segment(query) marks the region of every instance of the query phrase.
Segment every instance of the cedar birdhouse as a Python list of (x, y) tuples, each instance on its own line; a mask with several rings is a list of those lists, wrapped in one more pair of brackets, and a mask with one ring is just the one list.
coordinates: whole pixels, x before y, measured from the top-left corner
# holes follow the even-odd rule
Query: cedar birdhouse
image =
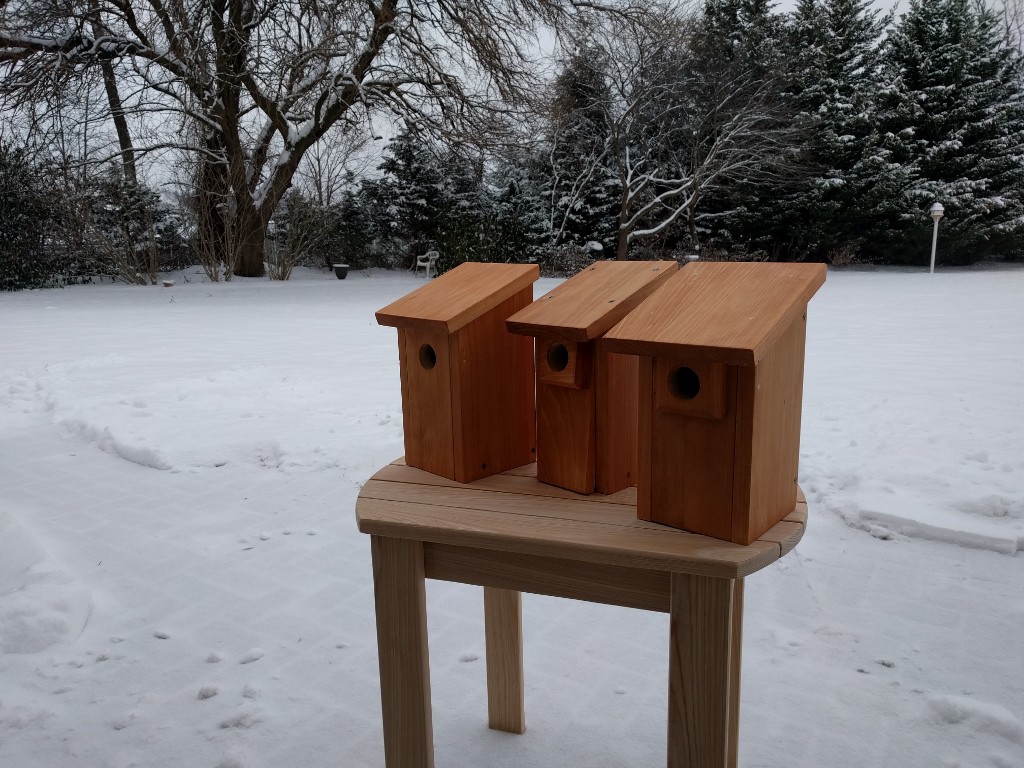
[(638, 516), (642, 518), (747, 546), (793, 510), (796, 500), (807, 303), (825, 280), (824, 264), (694, 263), (685, 267), (604, 337), (607, 350), (640, 356)]
[(508, 319), (507, 326), (513, 333), (536, 336), (537, 406), (537, 476), (540, 481), (581, 493), (611, 493), (636, 484), (637, 416), (637, 360), (630, 356), (606, 353), (599, 338), (679, 269), (675, 262), (597, 262)]
[(532, 342), (507, 332), (504, 320), (532, 302), (532, 284), (539, 278), (539, 267), (532, 265), (465, 263), (375, 313), (379, 324), (398, 327), (406, 464), (464, 483), (533, 462), (535, 450), (535, 409)]

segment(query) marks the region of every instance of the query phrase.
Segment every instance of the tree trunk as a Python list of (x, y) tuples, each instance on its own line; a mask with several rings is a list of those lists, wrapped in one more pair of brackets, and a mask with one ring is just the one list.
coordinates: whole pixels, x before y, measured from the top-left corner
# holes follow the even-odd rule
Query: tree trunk
[(267, 223), (252, 203), (250, 199), (236, 200), (237, 209), (234, 233), (234, 275), (242, 277), (261, 277), (265, 275), (264, 257)]
[(119, 143), (125, 180), (130, 187), (134, 189), (138, 187), (138, 181), (135, 158), (134, 149), (127, 123), (123, 103), (120, 96), (112, 63), (108, 60), (101, 60), (100, 65), (108, 102)]

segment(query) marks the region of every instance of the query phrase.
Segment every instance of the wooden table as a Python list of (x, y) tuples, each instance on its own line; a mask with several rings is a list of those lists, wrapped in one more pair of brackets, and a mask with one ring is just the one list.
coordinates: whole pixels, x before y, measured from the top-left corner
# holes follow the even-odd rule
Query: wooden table
[(399, 460), (381, 469), (361, 488), (356, 507), (359, 530), (371, 535), (386, 766), (390, 768), (428, 768), (434, 765), (424, 578), (483, 585), (489, 722), (490, 728), (517, 733), (525, 731), (520, 592), (525, 591), (670, 613), (668, 768), (735, 768), (737, 761), (743, 578), (787, 554), (802, 537), (808, 512), (802, 493), (792, 514), (751, 545), (742, 546), (636, 519), (634, 487), (608, 496), (584, 496), (537, 482), (535, 464), (463, 485), (411, 467)]

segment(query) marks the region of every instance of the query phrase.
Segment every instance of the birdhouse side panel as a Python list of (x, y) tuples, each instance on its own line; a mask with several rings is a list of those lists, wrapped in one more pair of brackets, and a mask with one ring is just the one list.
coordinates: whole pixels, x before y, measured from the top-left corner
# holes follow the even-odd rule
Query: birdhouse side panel
[(791, 512), (796, 505), (806, 328), (806, 313), (795, 318), (768, 353), (754, 369), (745, 369), (740, 391), (740, 402), (752, 403), (750, 418), (740, 420), (737, 440), (749, 444), (748, 494), (745, 498), (737, 493), (737, 512), (732, 540), (736, 543), (750, 544)]
[(536, 424), (533, 338), (508, 333), (504, 320), (532, 301), (532, 283), (450, 337), (449, 350), (454, 364), (452, 381), (455, 471), (457, 482), (469, 482), (533, 462), (536, 454)]
[(537, 387), (537, 477), (539, 481), (584, 494), (593, 493), (595, 489), (596, 457), (596, 409), (594, 388), (574, 389), (563, 386), (539, 383)]
[(406, 464), (455, 480), (455, 470), (453, 436), (453, 405), (451, 385), (451, 361), (449, 353), (447, 333), (399, 329), (400, 363)]
[(637, 356), (638, 374), (637, 423), (637, 469), (636, 473), (637, 499), (637, 518), (643, 520), (652, 521), (652, 455), (654, 420), (654, 392), (653, 379), (654, 359), (647, 356)]
[(610, 494), (637, 484), (639, 367), (639, 357), (604, 352), (599, 349), (596, 356), (595, 373), (596, 438), (597, 460), (595, 482), (596, 492), (603, 494)]

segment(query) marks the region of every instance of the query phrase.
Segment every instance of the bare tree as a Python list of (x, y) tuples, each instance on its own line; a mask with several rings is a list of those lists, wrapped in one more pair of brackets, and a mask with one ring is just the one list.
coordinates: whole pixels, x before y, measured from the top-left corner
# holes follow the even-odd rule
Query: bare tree
[[(485, 133), (534, 84), (535, 31), (541, 26), (556, 30), (567, 29), (607, 12), (628, 13), (626, 3), (608, 0), (344, 0), (325, 5), (316, 0), (8, 0), (0, 6), (0, 64), (3, 68), (3, 89), (10, 98), (25, 99), (81, 75), (84, 70), (111, 62), (122, 87), (123, 108), (140, 118), (155, 113), (159, 135), (134, 149), (136, 153), (182, 148), (200, 156), (199, 196), (206, 194), (208, 228), (199, 238), (211, 238), (211, 251), (235, 254), (235, 274), (261, 276), (266, 226), (306, 154), (335, 126), (366, 124), (376, 112), (391, 113), (453, 135)], [(223, 226), (224, 196), (230, 196), (231, 226)]]
[(780, 119), (776, 84), (761, 74), (749, 72), (723, 61), (697, 60), (693, 43), (695, 20), (673, 7), (653, 9), (641, 24), (632, 19), (610, 19), (588, 39), (595, 71), (608, 83), (607, 97), (597, 105), (603, 113), (604, 144), (593, 151), (569, 189), (580, 194), (602, 165), (613, 169), (619, 180), (617, 258), (625, 259), (632, 243), (661, 235), (678, 222), (686, 224), (693, 239), (701, 200), (712, 191), (737, 181), (779, 178), (790, 173), (785, 152), (795, 139), (794, 127)]

